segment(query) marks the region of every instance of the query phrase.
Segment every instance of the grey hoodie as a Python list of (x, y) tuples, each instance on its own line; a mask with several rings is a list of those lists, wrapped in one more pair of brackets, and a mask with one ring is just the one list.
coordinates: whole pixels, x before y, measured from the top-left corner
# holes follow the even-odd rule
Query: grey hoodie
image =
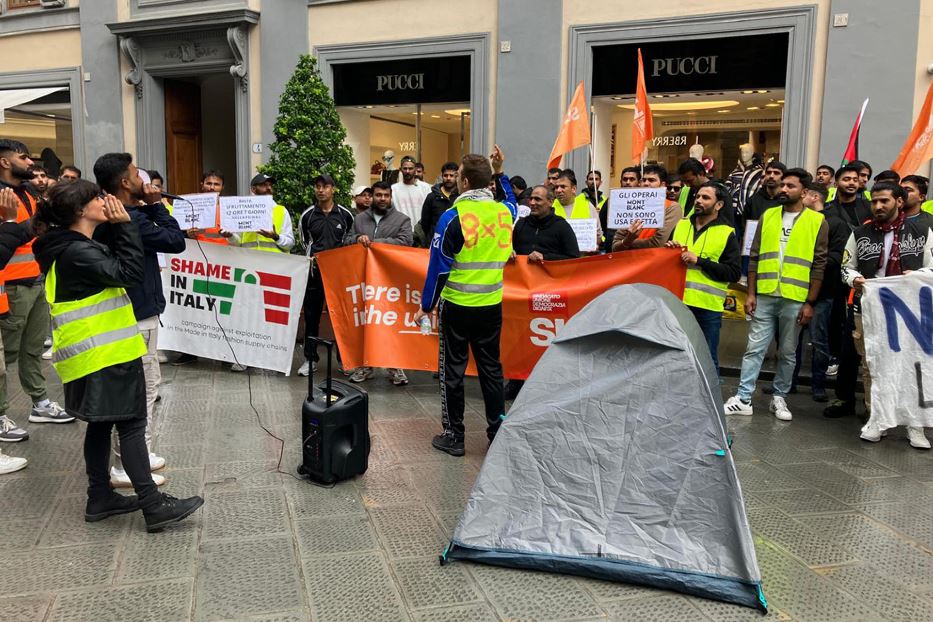
[(373, 207), (362, 212), (355, 217), (352, 228), (344, 240), (345, 246), (357, 243), (359, 237), (364, 235), (369, 237), (372, 242), (379, 243), (393, 244), (403, 246), (411, 246), (413, 242), (412, 224), (408, 216), (400, 212), (395, 207), (390, 207), (377, 225), (374, 216)]

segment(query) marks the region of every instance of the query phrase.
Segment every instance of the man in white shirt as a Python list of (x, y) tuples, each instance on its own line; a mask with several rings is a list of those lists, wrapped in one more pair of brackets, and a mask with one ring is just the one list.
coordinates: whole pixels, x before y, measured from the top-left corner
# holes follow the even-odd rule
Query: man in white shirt
[(415, 174), (415, 160), (410, 156), (402, 157), (400, 170), (402, 179), (396, 183), (392, 185), (392, 204), (398, 211), (408, 217), (411, 223), (415, 223), (419, 221), (423, 204), (426, 198), (431, 192), (431, 186), (417, 178)]

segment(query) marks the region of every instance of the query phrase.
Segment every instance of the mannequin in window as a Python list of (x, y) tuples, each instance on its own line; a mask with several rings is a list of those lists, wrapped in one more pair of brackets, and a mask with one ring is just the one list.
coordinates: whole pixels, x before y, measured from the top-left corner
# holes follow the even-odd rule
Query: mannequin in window
[(739, 158), (736, 166), (727, 179), (727, 186), (729, 187), (733, 204), (739, 213), (743, 213), (746, 202), (758, 188), (761, 174), (751, 174), (762, 169), (760, 157), (755, 154), (752, 144), (744, 143), (739, 146)]
[(712, 177), (712, 174), (715, 168), (715, 161), (710, 157), (705, 155), (705, 149), (703, 145), (698, 142), (691, 146), (688, 152), (690, 158), (694, 158), (702, 163), (707, 172), (707, 176)]
[(381, 174), (381, 179), (389, 184), (393, 184), (397, 182), (399, 178), (399, 171), (395, 163), (395, 153), (390, 149), (384, 152), (382, 159), (385, 167)]

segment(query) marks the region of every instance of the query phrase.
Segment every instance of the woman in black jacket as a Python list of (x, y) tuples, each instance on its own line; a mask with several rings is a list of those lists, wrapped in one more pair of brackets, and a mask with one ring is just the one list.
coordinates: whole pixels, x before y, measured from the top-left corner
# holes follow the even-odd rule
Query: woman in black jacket
[[(148, 532), (159, 530), (192, 514), (204, 501), (198, 496), (180, 500), (158, 491), (152, 480), (144, 437), (146, 426), (145, 382), (141, 358), (146, 349), (135, 329), (135, 318), (124, 288), (138, 286), (143, 280), (143, 250), (139, 233), (121, 202), (111, 195), (102, 195), (97, 185), (83, 179), (53, 187), (47, 201), (40, 204), (34, 218), (38, 227), (48, 229), (34, 244), (34, 253), (46, 278), (53, 325), (53, 362), (64, 383), (66, 410), (88, 423), (85, 438), (84, 453), (89, 484), (85, 520), (91, 522), (142, 509)], [(115, 425), (121, 441), (123, 462), (137, 495), (124, 497), (111, 490), (109, 470), (111, 428)], [(97, 225), (110, 222), (112, 236), (108, 247), (91, 239)]]

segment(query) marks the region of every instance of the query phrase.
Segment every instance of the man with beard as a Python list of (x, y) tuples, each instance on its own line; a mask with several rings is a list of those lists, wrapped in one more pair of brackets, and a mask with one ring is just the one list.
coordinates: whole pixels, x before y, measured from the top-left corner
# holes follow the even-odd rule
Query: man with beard
[[(177, 254), (186, 250), (185, 235), (163, 203), (160, 191), (150, 184), (144, 184), (129, 153), (108, 153), (99, 157), (94, 165), (93, 171), (98, 184), (102, 190), (114, 196), (122, 203), (139, 233), (143, 251), (143, 280), (141, 284), (125, 290), (131, 301), (138, 329), (148, 349), (141, 359), (145, 377), (145, 393), (147, 417), (145, 436), (150, 465), (153, 471), (163, 468), (166, 462), (164, 458), (152, 452), (152, 432), (159, 427), (152, 424), (161, 380), (161, 373), (157, 352), (158, 333), (160, 325), (160, 315), (166, 307), (158, 258), (159, 253)], [(114, 429), (113, 441), (115, 457), (111, 473), (111, 486), (116, 487), (132, 487), (132, 482), (123, 467), (118, 437)], [(117, 239), (112, 225), (104, 224), (95, 229), (95, 239), (109, 246)], [(153, 481), (159, 486), (165, 482), (164, 476), (153, 474)]]
[[(907, 195), (902, 187), (892, 183), (876, 183), (871, 191), (873, 220), (853, 230), (847, 242), (842, 270), (842, 280), (856, 291), (852, 314), (854, 352), (843, 358), (837, 381), (837, 395), (842, 403), (837, 409), (845, 414), (854, 414), (855, 388), (859, 361), (862, 365), (865, 404), (869, 419), (861, 431), (861, 439), (871, 442), (879, 442), (886, 431), (871, 417), (871, 377), (865, 353), (865, 345), (860, 303), (860, 298), (866, 279), (903, 275), (916, 270), (933, 268), (933, 231), (916, 218), (907, 219), (903, 211)], [(922, 427), (909, 426), (906, 430), (910, 446), (920, 449), (931, 449)]]
[[(419, 221), (425, 200), (432, 191), (432, 186), (418, 179), (415, 174), (415, 160), (409, 156), (402, 157), (400, 168), (402, 179), (391, 186), (391, 192), (394, 207), (409, 218), (410, 226)], [(430, 235), (426, 230), (425, 237)]]
[(741, 275), (741, 250), (735, 236), (734, 229), (719, 219), (719, 212), (729, 200), (729, 193), (721, 184), (709, 183), (699, 189), (691, 216), (679, 221), (667, 246), (681, 248), (681, 260), (687, 267), (686, 281), (683, 298), (684, 303), (694, 315), (707, 341), (715, 367), (719, 369), (718, 349), (724, 304), (730, 282), (736, 281)]
[(597, 219), (597, 232), (596, 245), (598, 246), (603, 234), (602, 228), (599, 224), (599, 215), (596, 209), (583, 194), (577, 195), (577, 182), (574, 172), (570, 169), (564, 169), (560, 174), (553, 187), (556, 198), (552, 205), (557, 215), (566, 219)]
[[(43, 374), (41, 357), (50, 326), (50, 315), (45, 293), (44, 279), (32, 251), (33, 238), (18, 247), (7, 265), (0, 273), (0, 282), (4, 283), (9, 303), (9, 313), (0, 318), (5, 363), (5, 367), (0, 374), (0, 441), (23, 441), (30, 435), (6, 416), (9, 405), (7, 389), (6, 368), (17, 362), (20, 383), (25, 393), (31, 397), (33, 406), (28, 420), (33, 423), (68, 423), (75, 420), (62, 407), (48, 398), (47, 385)], [(14, 140), (0, 139), (0, 188), (11, 188), (19, 201), (16, 222), (29, 221), (36, 210), (36, 200), (28, 189), (28, 182), (32, 180), (34, 163), (25, 144)]]
[(424, 247), (426, 247), (441, 215), (452, 206), (458, 195), (456, 179), (458, 164), (451, 161), (443, 164), (441, 170), (441, 182), (433, 186), (430, 193), (425, 199), (421, 208), (419, 223), (425, 239)]
[(553, 191), (556, 182), (562, 171), (562, 169), (558, 167), (552, 167), (548, 169), (546, 179), (544, 185)]
[(639, 187), (641, 184), (641, 173), (639, 167), (625, 167), (621, 172), (620, 181), (621, 187), (628, 188)]
[(835, 173), (835, 169), (829, 165), (823, 164), (817, 167), (814, 182), (824, 186), (828, 191), (833, 185)]
[[(665, 198), (665, 208), (663, 225), (660, 229), (642, 228), (642, 221), (636, 220), (629, 228), (617, 230), (612, 238), (611, 251), (659, 247), (666, 243), (670, 238), (676, 226), (683, 216), (679, 203)], [(662, 188), (666, 186), (668, 175), (666, 168), (658, 164), (650, 164), (645, 166), (641, 182), (642, 187), (649, 188)], [(724, 203), (728, 207), (730, 200)]]
[[(386, 182), (379, 181), (373, 184), (373, 201), (370, 208), (356, 216), (351, 229), (344, 242), (347, 245), (356, 243), (368, 248), (374, 243), (412, 246), (412, 228), (410, 218), (392, 206), (392, 187)], [(409, 382), (404, 370), (397, 368), (386, 369), (394, 386), (404, 386)], [(351, 382), (360, 383), (372, 377), (374, 373), (373, 368), (364, 366), (356, 369), (350, 377)]]
[(48, 195), (48, 191), (54, 184), (54, 180), (49, 178), (48, 174), (45, 168), (40, 165), (34, 165), (32, 169), (33, 177), (29, 182), (29, 186), (34, 190), (38, 199), (45, 199)]
[(744, 215), (746, 220), (758, 221), (767, 210), (780, 205), (777, 196), (780, 190), (782, 178), (786, 168), (784, 164), (776, 160), (767, 164), (763, 173), (760, 187), (747, 202)]
[(803, 169), (796, 168), (785, 171), (778, 198), (782, 206), (769, 209), (762, 216), (751, 247), (748, 274), (748, 290), (745, 309), (751, 319), (738, 392), (725, 403), (724, 412), (728, 415), (753, 415), (751, 400), (765, 354), (777, 330), (779, 337), (778, 365), (774, 380), (770, 410), (778, 420), (789, 421), (793, 418), (784, 398), (791, 388), (799, 331), (812, 319), (826, 264), (828, 241), (828, 226), (820, 213), (805, 208), (802, 201), (805, 185), (811, 181), (811, 176)]

